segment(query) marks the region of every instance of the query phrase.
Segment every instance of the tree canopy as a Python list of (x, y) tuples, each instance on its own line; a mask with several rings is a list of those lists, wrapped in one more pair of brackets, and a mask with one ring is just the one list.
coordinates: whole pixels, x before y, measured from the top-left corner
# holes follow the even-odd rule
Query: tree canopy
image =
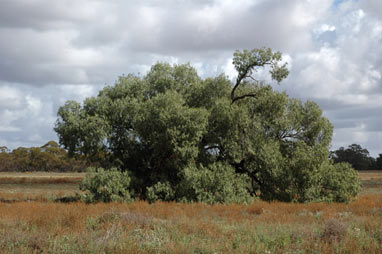
[(131, 178), (130, 187), (136, 197), (152, 200), (159, 199), (166, 200), (216, 202), (250, 202), (251, 198), (257, 196), (265, 200), (274, 200), (302, 202), (315, 201), (348, 201), (358, 193), (360, 188), (356, 172), (347, 164), (333, 164), (328, 158), (333, 128), (328, 119), (322, 116), (322, 111), (316, 103), (291, 98), (284, 92), (275, 91), (270, 85), (253, 77), (257, 69), (270, 65), (270, 76), (279, 82), (289, 74), (286, 65), (279, 65), (282, 59), (281, 54), (270, 49), (256, 49), (251, 51), (235, 52), (233, 63), (238, 72), (238, 78), (234, 84), (223, 74), (215, 77), (201, 78), (190, 64), (172, 65), (165, 63), (156, 63), (144, 77), (131, 74), (120, 77), (114, 86), (106, 86), (97, 96), (88, 98), (83, 103), (68, 101), (59, 110), (55, 129), (62, 145), (72, 154), (82, 154), (106, 168), (116, 167), (129, 172)]
[(60, 172), (79, 171), (83, 171), (92, 164), (85, 160), (84, 156), (69, 157), (67, 151), (64, 149), (59, 147), (59, 144), (54, 141), (50, 141), (40, 147), (21, 147), (11, 150), (4, 146), (0, 148), (0, 172), (19, 171), (23, 172), (28, 171), (51, 171)]
[(382, 170), (382, 153), (380, 154), (379, 155), (376, 159), (376, 168), (374, 169)]
[(331, 152), (331, 156), (334, 160), (335, 163), (344, 162), (351, 164), (354, 169), (359, 170), (367, 170), (378, 169), (377, 163), (376, 159), (375, 159), (369, 155), (369, 151), (366, 149), (361, 147), (361, 145), (357, 144), (351, 144), (347, 148), (341, 147), (335, 151)]

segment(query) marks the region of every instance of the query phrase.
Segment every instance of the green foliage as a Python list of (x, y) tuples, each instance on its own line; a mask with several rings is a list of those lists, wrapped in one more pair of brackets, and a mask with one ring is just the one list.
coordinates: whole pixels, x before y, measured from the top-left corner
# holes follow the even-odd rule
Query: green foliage
[(0, 171), (16, 171), (20, 172), (33, 171), (50, 171), (59, 172), (80, 171), (84, 171), (91, 164), (82, 156), (69, 157), (67, 151), (59, 146), (55, 141), (51, 141), (40, 147), (33, 147), (29, 148), (21, 147), (15, 149), (11, 151), (5, 147), (0, 148)]
[(246, 174), (237, 174), (232, 166), (221, 163), (216, 163), (211, 165), (207, 168), (202, 166), (198, 167), (194, 166), (189, 166), (184, 169), (182, 173), (182, 180), (179, 187), (181, 195), (181, 200), (186, 201), (193, 201), (204, 202), (209, 204), (222, 203), (228, 204), (233, 203), (250, 203), (253, 199), (248, 191), (250, 179)]
[(123, 202), (127, 202), (132, 201), (131, 195), (129, 190), (130, 188), (130, 178), (127, 172), (120, 172), (117, 168), (112, 168), (108, 170), (104, 170), (103, 168), (88, 168), (87, 173), (80, 185), (80, 189), (87, 192), (83, 195), (83, 199), (88, 203), (103, 202), (110, 202), (114, 201)]
[(233, 64), (238, 72), (239, 77), (242, 76), (248, 77), (253, 74), (257, 67), (264, 67), (266, 64), (271, 66), (270, 74), (272, 75), (272, 78), (280, 82), (289, 75), (289, 70), (286, 68), (287, 62), (280, 66), (277, 64), (282, 60), (282, 56), (281, 52), (272, 52), (272, 49), (268, 48), (261, 48), (259, 49), (254, 49), (250, 51), (248, 50), (244, 50), (241, 52), (237, 50), (234, 54), (233, 60)]
[(163, 183), (159, 182), (152, 186), (147, 188), (147, 200), (151, 203), (159, 200), (164, 201), (169, 201), (176, 200), (184, 202), (202, 202), (210, 204), (223, 203), (227, 204), (236, 203), (250, 203), (253, 199), (248, 190), (250, 186), (250, 178), (245, 174), (237, 174), (232, 166), (221, 163), (213, 163), (208, 168), (202, 166), (198, 167), (194, 166), (186, 166), (179, 176), (181, 180), (178, 185), (172, 187), (170, 183), (168, 182)]
[(150, 187), (147, 187), (147, 200), (151, 203), (152, 203), (158, 200), (165, 201), (170, 201), (174, 200), (175, 195), (174, 191), (171, 186), (169, 182), (166, 182), (164, 183), (159, 182), (154, 185)]
[[(156, 63), (144, 77), (130, 75), (120, 77), (114, 87), (105, 87), (97, 96), (86, 99), (83, 104), (71, 101), (59, 109), (55, 129), (63, 146), (73, 155), (83, 154), (91, 161), (99, 163), (105, 168), (116, 167), (131, 172), (131, 188), (138, 197), (151, 200), (182, 200), (215, 203), (249, 202), (249, 197), (258, 195), (265, 200), (274, 200), (303, 202), (316, 201), (347, 201), (357, 194), (359, 183), (350, 167), (333, 166), (328, 159), (333, 127), (316, 103), (289, 98), (285, 92), (277, 92), (269, 85), (252, 78), (257, 69), (269, 65), (272, 78), (279, 82), (289, 74), (285, 64), (280, 66), (281, 54), (265, 48), (235, 53), (233, 63), (238, 72), (238, 78), (234, 85), (223, 75), (212, 78), (201, 79), (189, 64), (171, 66), (165, 63)], [(333, 179), (327, 179), (321, 174), (329, 174)], [(335, 181), (343, 186), (336, 188)]]
[(279, 83), (289, 75), (289, 71), (287, 68), (287, 63), (280, 65), (280, 63), (282, 60), (282, 56), (281, 52), (274, 52), (269, 48), (258, 48), (260, 49), (246, 50), (241, 51), (243, 52), (237, 50), (234, 54), (233, 60), (233, 64), (238, 73), (238, 76), (235, 84), (231, 92), (231, 97), (232, 103), (238, 100), (242, 99), (246, 97), (258, 97), (255, 91), (251, 91), (241, 92), (240, 95), (235, 94), (236, 90), (240, 87), (246, 84), (248, 79), (251, 79), (251, 81), (255, 81), (256, 84), (263, 83), (253, 78), (254, 71), (255, 73), (258, 68), (263, 68), (268, 65), (269, 67), (269, 73), (271, 74), (271, 78)]
[(311, 191), (315, 193), (315, 199), (313, 199), (317, 201), (338, 202), (345, 202), (347, 203), (360, 192), (361, 188), (358, 175), (356, 171), (352, 168), (350, 164), (346, 163), (337, 163), (339, 164), (323, 166), (320, 171), (315, 174), (316, 185), (321, 187)]

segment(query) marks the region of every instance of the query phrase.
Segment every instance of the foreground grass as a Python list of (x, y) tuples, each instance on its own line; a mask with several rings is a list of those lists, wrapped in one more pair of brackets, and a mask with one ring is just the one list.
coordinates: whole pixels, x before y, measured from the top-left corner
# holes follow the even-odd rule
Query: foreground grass
[(31, 174), (36, 178), (17, 181), (20, 177), (25, 179), (26, 174), (0, 175), (0, 199), (7, 202), (0, 202), (0, 253), (382, 253), (382, 172), (364, 172), (360, 174), (363, 190), (358, 200), (348, 204), (333, 204), (319, 203), (305, 204), (269, 203), (258, 201), (250, 205), (216, 205), (169, 203), (160, 203), (150, 204), (140, 201), (129, 204), (121, 204), (117, 203), (89, 205), (80, 202), (67, 204), (51, 202), (53, 198), (67, 195), (75, 192), (79, 185), (63, 179), (82, 177), (77, 175)]
[(156, 203), (151, 205), (145, 202), (137, 202), (130, 204), (105, 204), (87, 205), (83, 203), (66, 204), (47, 202), (19, 202), (10, 204), (0, 203), (0, 253), (382, 253), (382, 195), (362, 195), (357, 201), (350, 204), (296, 204), (256, 202), (250, 205), (216, 205), (168, 203)]

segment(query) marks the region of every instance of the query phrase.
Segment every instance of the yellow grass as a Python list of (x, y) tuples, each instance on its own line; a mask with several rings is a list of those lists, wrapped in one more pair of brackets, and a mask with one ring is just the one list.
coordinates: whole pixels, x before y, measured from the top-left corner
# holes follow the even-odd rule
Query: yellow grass
[(79, 192), (78, 181), (84, 177), (84, 173), (0, 173), (0, 230), (0, 253), (160, 253), (382, 253), (382, 171), (366, 171), (359, 173), (363, 189), (358, 199), (350, 204), (332, 204), (322, 203), (300, 204), (257, 201), (250, 205), (207, 205), (199, 203), (191, 204), (159, 202), (151, 205), (146, 202), (138, 201), (131, 204), (116, 203), (88, 205), (78, 202), (68, 204), (52, 202), (55, 198), (64, 197)]
[[(304, 204), (292, 204), (276, 202), (270, 203), (259, 201), (249, 205), (217, 205), (170, 203), (159, 202), (151, 205), (141, 201), (130, 204), (105, 204), (87, 205), (83, 203), (64, 204), (47, 202), (21, 202), (10, 204), (0, 203), (0, 253), (39, 253), (44, 251), (48, 253), (213, 253), (382, 253), (382, 195), (367, 194), (350, 204), (326, 204), (322, 203)], [(335, 222), (333, 227), (331, 221)]]
[(361, 180), (362, 181), (366, 181), (370, 180), (377, 181), (382, 181), (382, 170), (369, 170), (367, 171), (359, 171), (359, 173), (358, 174)]

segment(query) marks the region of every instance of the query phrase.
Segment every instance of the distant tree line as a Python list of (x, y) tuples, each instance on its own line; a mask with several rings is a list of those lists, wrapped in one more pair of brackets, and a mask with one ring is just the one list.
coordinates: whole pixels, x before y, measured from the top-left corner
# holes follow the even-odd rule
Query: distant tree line
[(16, 171), (20, 172), (33, 171), (42, 171), (65, 172), (78, 172), (85, 171), (87, 167), (92, 166), (86, 159), (84, 156), (80, 155), (69, 157), (66, 149), (60, 147), (55, 141), (51, 141), (40, 147), (30, 147), (32, 148), (21, 147), (11, 150), (4, 146), (0, 147), (0, 172), (7, 172)]
[(335, 163), (346, 162), (352, 165), (354, 169), (359, 170), (382, 170), (382, 153), (376, 158), (370, 156), (368, 149), (363, 148), (358, 144), (351, 144), (346, 149), (343, 147), (331, 152), (330, 156), (334, 161)]
[[(90, 166), (96, 166), (96, 163), (88, 161), (84, 155), (77, 154), (70, 157), (66, 149), (60, 147), (58, 143), (54, 141), (50, 141), (40, 147), (30, 147), (32, 148), (21, 147), (17, 148), (12, 151), (5, 146), (0, 146), (0, 172), (19, 171), (17, 172), (36, 171), (71, 172), (79, 172), (86, 171), (86, 168)], [(369, 155), (369, 151), (358, 144), (350, 144), (347, 148), (341, 147), (337, 150), (331, 151), (330, 156), (332, 160), (336, 163), (346, 162), (352, 165), (353, 168), (357, 170), (382, 170), (382, 153), (375, 158)]]

